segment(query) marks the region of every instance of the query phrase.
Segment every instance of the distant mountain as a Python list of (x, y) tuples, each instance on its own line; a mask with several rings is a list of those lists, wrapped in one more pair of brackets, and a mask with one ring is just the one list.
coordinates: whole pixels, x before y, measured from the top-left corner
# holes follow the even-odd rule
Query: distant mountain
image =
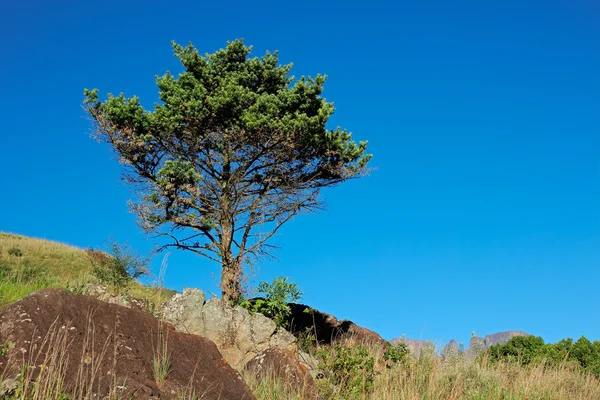
[[(487, 335), (483, 338), (481, 337), (473, 336), (470, 341), (469, 348), (465, 350), (465, 355), (475, 355), (497, 344), (505, 344), (512, 338), (518, 336), (531, 336), (527, 333), (522, 331), (505, 331)], [(390, 342), (395, 345), (401, 342), (406, 344), (410, 351), (416, 356), (420, 354), (422, 350), (435, 351), (435, 347), (434, 343), (427, 341), (404, 338), (393, 338)], [(459, 344), (453, 339), (441, 349), (441, 355), (448, 356), (459, 354)]]
[(399, 343), (403, 343), (406, 345), (413, 355), (418, 356), (423, 351), (435, 353), (435, 346), (432, 342), (421, 340), (410, 339), (404, 338), (396, 338), (389, 341), (396, 346)]
[(505, 331), (487, 335), (483, 338), (474, 336), (471, 338), (469, 347), (465, 353), (469, 355), (477, 354), (497, 344), (504, 344), (508, 342), (511, 338), (518, 336), (531, 336), (527, 333), (522, 331)]

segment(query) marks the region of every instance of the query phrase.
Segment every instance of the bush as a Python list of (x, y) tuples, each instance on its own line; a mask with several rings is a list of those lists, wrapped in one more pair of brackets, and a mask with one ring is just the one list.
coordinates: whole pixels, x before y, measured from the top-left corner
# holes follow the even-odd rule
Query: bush
[(513, 338), (503, 345), (495, 345), (490, 348), (489, 352), (491, 360), (498, 360), (502, 359), (510, 361), (515, 361), (521, 363), (521, 365), (526, 365), (541, 357), (543, 353), (544, 343), (543, 339), (541, 337), (531, 336), (518, 336)]
[(240, 305), (252, 312), (258, 312), (274, 320), (278, 327), (283, 327), (291, 313), (291, 309), (287, 303), (298, 301), (303, 296), (295, 283), (289, 282), (289, 278), (284, 277), (274, 278), (273, 283), (264, 282), (260, 282), (257, 288), (257, 292), (264, 295), (264, 298), (242, 301)]
[(409, 362), (410, 351), (405, 343), (400, 342), (395, 346), (388, 342), (387, 347), (383, 354), (383, 358), (386, 362), (386, 367), (390, 368), (395, 364), (407, 366)]
[(110, 239), (107, 246), (107, 252), (92, 249), (86, 250), (92, 264), (94, 275), (103, 283), (118, 289), (126, 287), (131, 281), (149, 273), (147, 267), (149, 259), (132, 250), (128, 244), (120, 244)]
[(558, 365), (565, 361), (569, 361), (577, 363), (583, 370), (600, 377), (600, 341), (591, 342), (583, 336), (574, 343), (572, 339), (564, 339), (555, 344), (545, 344), (541, 337), (529, 336), (527, 337), (514, 337), (505, 344), (492, 346), (487, 353), (492, 362), (500, 361), (517, 362), (523, 365), (542, 362)]
[(318, 368), (323, 371), (324, 379), (318, 381), (320, 391), (327, 398), (331, 398), (354, 399), (361, 398), (366, 394), (370, 393), (373, 389), (375, 359), (369, 353), (366, 347), (359, 345), (348, 347), (337, 344), (330, 348), (323, 347), (317, 351), (317, 356), (319, 360)]
[(23, 256), (23, 252), (17, 247), (13, 247), (9, 249), (8, 250), (8, 254), (12, 256), (18, 257), (22, 257)]

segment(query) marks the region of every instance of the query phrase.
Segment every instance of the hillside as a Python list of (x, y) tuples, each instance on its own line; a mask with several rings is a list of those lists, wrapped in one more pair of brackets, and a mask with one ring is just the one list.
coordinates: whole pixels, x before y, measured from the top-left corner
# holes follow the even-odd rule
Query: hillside
[[(52, 334), (49, 325), (59, 313), (78, 323), (77, 332), (88, 322), (112, 332), (110, 315), (121, 314), (118, 334), (123, 346), (109, 346), (107, 369), (113, 364), (120, 371), (109, 386), (114, 389), (119, 379), (127, 381), (131, 388), (141, 388), (136, 398), (156, 397), (175, 398), (168, 385), (187, 385), (199, 367), (191, 361), (207, 359), (212, 350), (195, 353), (186, 351), (192, 341), (208, 341), (216, 345), (224, 359), (224, 371), (230, 375), (220, 387), (229, 389), (228, 380), (240, 383), (229, 368), (234, 350), (251, 344), (246, 337), (257, 338), (261, 332), (274, 336), (260, 343), (277, 343), (284, 334), (276, 329), (274, 322), (266, 319), (270, 324), (269, 332), (255, 324), (258, 316), (240, 308), (236, 317), (230, 308), (219, 305), (219, 299), (197, 301), (185, 293), (175, 296), (153, 316), (149, 313), (123, 309), (116, 305), (57, 291), (45, 291), (23, 300), (20, 305), (9, 306), (37, 290), (45, 288), (61, 288), (77, 294), (88, 293), (86, 285), (98, 283), (89, 253), (85, 250), (55, 242), (0, 232), (0, 323), (0, 349), (0, 398), (10, 383), (14, 389), (6, 399), (59, 399), (84, 397), (65, 397), (63, 391), (50, 395), (46, 391), (37, 397), (19, 396), (19, 380), (2, 378), (2, 373), (20, 371), (24, 364), (9, 371), (1, 359), (19, 356), (26, 345), (11, 342), (32, 336), (31, 319), (21, 317), (21, 309), (27, 309), (38, 325)], [(305, 311), (310, 306), (293, 304), (290, 325), (298, 347), (306, 352), (302, 359), (310, 364), (316, 387), (322, 399), (390, 399), (498, 399), (571, 399), (584, 400), (600, 398), (600, 382), (595, 369), (584, 370), (581, 363), (571, 361), (549, 363), (543, 358), (525, 365), (505, 357), (440, 357), (426, 350), (419, 358), (407, 357), (400, 346), (395, 353), (378, 334), (347, 321), (339, 321), (332, 315), (311, 308), (311, 314)], [(313, 389), (296, 383), (291, 385), (273, 377), (269, 371), (263, 375), (244, 369), (241, 376), (257, 399), (312, 399)], [(169, 354), (173, 353), (173, 369), (166, 371), (167, 386), (163, 387), (150, 369), (160, 359), (160, 336), (147, 335), (164, 320), (180, 328), (180, 332), (169, 331)], [(173, 293), (159, 286), (145, 286), (133, 281), (118, 294), (147, 300), (144, 304), (157, 311), (157, 307)], [(508, 331), (472, 339), (471, 347), (487, 347), (527, 335), (523, 332)], [(61, 368), (58, 375), (44, 375), (30, 386), (40, 390), (38, 382), (72, 382), (71, 370)], [(421, 353), (418, 349), (432, 347), (431, 343), (398, 338), (392, 343), (404, 342), (411, 351)], [(79, 350), (68, 352), (73, 363), (69, 368), (86, 369), (87, 362)], [(198, 381), (194, 390), (178, 399), (199, 399), (192, 392), (201, 390), (207, 382)], [(81, 312), (93, 304), (98, 311), (93, 320)], [(257, 347), (243, 354), (246, 361), (259, 352)], [(98, 346), (104, 346), (109, 337), (98, 335)], [(297, 354), (291, 351), (289, 361), (298, 364)], [(216, 327), (236, 335), (225, 338)], [(54, 297), (42, 304), (47, 296), (43, 293), (54, 293)], [(120, 400), (130, 397), (116, 395), (109, 399)], [(134, 361), (128, 353), (134, 349), (137, 355)], [(454, 340), (447, 348), (459, 349)], [(247, 325), (242, 324), (241, 314), (246, 315)], [(177, 318), (167, 318), (167, 309)], [(207, 363), (207, 374), (215, 372)], [(308, 374), (303, 363), (299, 371)], [(596, 342), (587, 347), (600, 349)], [(214, 362), (221, 362), (214, 352)], [(256, 359), (261, 363), (263, 352)], [(219, 398), (240, 398), (233, 395)], [(194, 288), (187, 293), (200, 292)]]
[[(92, 262), (86, 250), (64, 244), (43, 239), (37, 239), (9, 233), (0, 232), (0, 310), (37, 290), (45, 288), (58, 288), (65, 289), (75, 292), (81, 292), (85, 285), (99, 283), (93, 272)], [(159, 287), (150, 287), (134, 282), (125, 289), (125, 294), (132, 297), (148, 300), (152, 304), (157, 305), (175, 293)]]

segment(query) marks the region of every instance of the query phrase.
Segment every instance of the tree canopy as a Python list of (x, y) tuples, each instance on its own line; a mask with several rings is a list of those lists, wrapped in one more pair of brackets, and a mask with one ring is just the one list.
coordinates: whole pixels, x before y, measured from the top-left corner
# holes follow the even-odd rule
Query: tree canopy
[(326, 125), (334, 110), (333, 104), (321, 97), (326, 76), (293, 78), (290, 74), (292, 65), (280, 65), (277, 52), (250, 58), (252, 48), (235, 39), (217, 52), (202, 56), (192, 44), (185, 46), (173, 43), (174, 53), (185, 69), (177, 76), (168, 73), (156, 78), (160, 100), (151, 111), (144, 108), (137, 97), (108, 94), (107, 99), (100, 102), (97, 89), (84, 89), (84, 106), (92, 119), (96, 138), (110, 146), (123, 165), (124, 177), (135, 189), (135, 198), (129, 203), (142, 228), (148, 233), (167, 238), (160, 249), (172, 247), (195, 252), (222, 264), (222, 297), (233, 302), (239, 300), (242, 265), (269, 253), (272, 247), (267, 242), (283, 224), (299, 213), (317, 211), (325, 205), (319, 198), (319, 190), (366, 174), (371, 155), (366, 153), (367, 141), (355, 143), (346, 129), (328, 129)]

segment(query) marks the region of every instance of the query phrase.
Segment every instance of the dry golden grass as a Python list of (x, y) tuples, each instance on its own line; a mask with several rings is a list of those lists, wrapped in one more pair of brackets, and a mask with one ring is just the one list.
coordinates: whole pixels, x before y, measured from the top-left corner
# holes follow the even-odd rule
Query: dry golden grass
[[(67, 337), (69, 326), (59, 326), (55, 321), (44, 335), (42, 341), (39, 345), (31, 345), (27, 352), (28, 356), (21, 358), (12, 358), (7, 361), (7, 368), (12, 365), (18, 366), (21, 372), (16, 380), (10, 385), (12, 389), (5, 393), (2, 399), (27, 400), (58, 400), (77, 399), (86, 400), (90, 399), (119, 400), (123, 398), (121, 382), (115, 373), (116, 369), (116, 352), (117, 340), (114, 341), (113, 370), (112, 378), (109, 382), (108, 388), (103, 396), (99, 396), (99, 380), (98, 367), (110, 350), (109, 342), (110, 336), (101, 348), (94, 348), (94, 331), (90, 314), (84, 338), (84, 344), (82, 354), (74, 354), (71, 348), (71, 342)], [(75, 381), (67, 385), (66, 378), (69, 365), (74, 362), (77, 366), (77, 373)], [(6, 386), (3, 376), (6, 371), (0, 371), (0, 381)]]
[(564, 399), (583, 400), (600, 399), (600, 381), (591, 375), (581, 373), (576, 367), (565, 364), (561, 366), (539, 365), (528, 367), (522, 367), (516, 364), (502, 363), (491, 364), (485, 361), (467, 360), (456, 360), (452, 362), (445, 362), (431, 360), (418, 360), (408, 369), (390, 369), (375, 377), (374, 392), (365, 398), (387, 400), (433, 400), (486, 399), (493, 400), (509, 399), (516, 400), (560, 400)]
[[(433, 354), (424, 353), (417, 359), (410, 359), (408, 365), (391, 365), (383, 360), (383, 348), (371, 346), (367, 347), (369, 355), (376, 360), (373, 370), (374, 374), (372, 390), (368, 393), (362, 392), (355, 396), (339, 396), (339, 388), (324, 388), (328, 383), (318, 380), (317, 385), (326, 399), (337, 400), (345, 399), (402, 400), (567, 400), (593, 400), (600, 399), (600, 380), (591, 374), (583, 373), (577, 365), (570, 363), (559, 365), (540, 364), (524, 367), (517, 364), (504, 362), (492, 363), (485, 359), (456, 357), (446, 361)], [(259, 400), (293, 399), (305, 398), (302, 391), (291, 391), (273, 379), (255, 383), (250, 377), (248, 382)], [(352, 347), (357, 344), (348, 340), (344, 345)]]

